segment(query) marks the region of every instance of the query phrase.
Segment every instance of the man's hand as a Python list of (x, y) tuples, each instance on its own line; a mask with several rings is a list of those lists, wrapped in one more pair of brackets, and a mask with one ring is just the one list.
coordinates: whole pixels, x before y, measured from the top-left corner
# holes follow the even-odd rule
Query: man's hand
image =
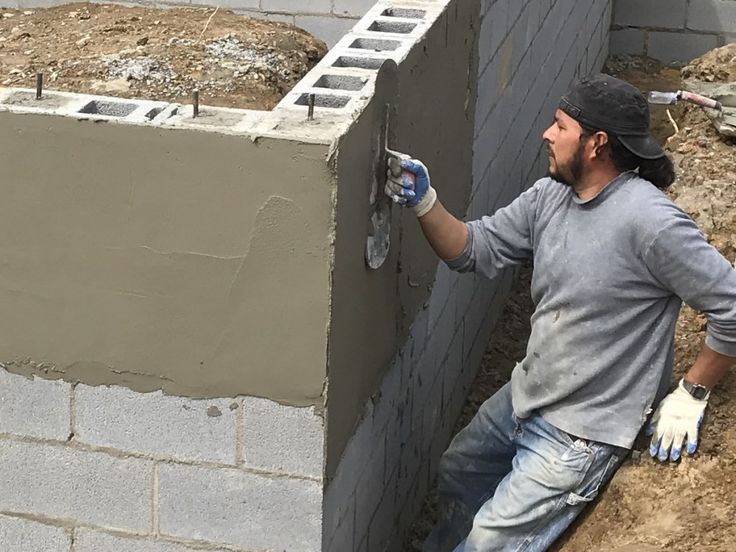
[[(438, 196), (431, 185), (428, 170), (421, 161), (402, 156), (400, 159), (390, 158), (385, 189), (385, 193), (397, 203), (412, 208), (418, 217), (425, 215), (434, 205)], [(398, 160), (399, 167), (396, 166)]]
[(677, 388), (662, 401), (655, 413), (647, 430), (647, 435), (653, 435), (649, 451), (651, 456), (665, 462), (669, 456), (671, 462), (680, 459), (683, 444), (686, 440), (688, 456), (694, 454), (698, 445), (699, 433), (708, 399), (698, 400), (691, 396), (684, 388), (681, 380)]

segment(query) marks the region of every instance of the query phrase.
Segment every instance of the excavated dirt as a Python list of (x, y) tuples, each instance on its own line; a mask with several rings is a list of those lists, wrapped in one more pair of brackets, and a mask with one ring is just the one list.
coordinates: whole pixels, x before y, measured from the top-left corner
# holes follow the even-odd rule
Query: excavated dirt
[(43, 72), (47, 89), (106, 95), (119, 97), (190, 103), (192, 90), (199, 89), (201, 103), (214, 106), (269, 110), (328, 52), (326, 45), (306, 32), (291, 25), (248, 18), (223, 9), (158, 9), (84, 3), (75, 3), (47, 9), (22, 10), (0, 9), (0, 86), (35, 88), (36, 72)]
[[(556, 552), (672, 552), (731, 552), (736, 550), (736, 423), (736, 378), (732, 371), (712, 394), (704, 423), (699, 452), (676, 463), (659, 464), (650, 458), (647, 451), (648, 439), (641, 435), (631, 455), (596, 502), (552, 549)], [(736, 141), (719, 136), (700, 108), (688, 106), (670, 106), (670, 114), (679, 128), (677, 135), (664, 107), (652, 106), (652, 131), (664, 142), (677, 167), (678, 179), (669, 192), (674, 200), (693, 217), (710, 242), (732, 263), (736, 259)], [(525, 267), (521, 271), (498, 327), (491, 339), (480, 372), (456, 429), (467, 423), (482, 402), (508, 380), (515, 362), (524, 356), (533, 304), (529, 296), (531, 268)], [(608, 62), (606, 70), (639, 86), (643, 90), (677, 90), (681, 83), (679, 71), (639, 58), (619, 58)], [(695, 360), (705, 336), (705, 318), (688, 307), (683, 307), (678, 321), (676, 339), (676, 367), (672, 385)], [(707, 54), (683, 69), (682, 75), (689, 79), (700, 78), (708, 82), (732, 81), (736, 75), (736, 44)], [(425, 502), (423, 511), (405, 548), (407, 552), (418, 551), (435, 518), (436, 496), (433, 490)]]

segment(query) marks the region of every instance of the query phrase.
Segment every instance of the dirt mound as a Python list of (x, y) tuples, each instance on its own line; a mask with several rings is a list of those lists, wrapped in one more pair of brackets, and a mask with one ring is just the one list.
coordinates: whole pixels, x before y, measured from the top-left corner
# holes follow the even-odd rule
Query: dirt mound
[(160, 9), (79, 3), (46, 9), (20, 10), (0, 9), (0, 84), (4, 86), (34, 88), (36, 72), (43, 72), (48, 89), (145, 99), (189, 103), (193, 89), (200, 89), (200, 101), (206, 105), (270, 110), (327, 52), (326, 45), (306, 32), (290, 25), (253, 19), (218, 9)]
[(720, 48), (715, 49), (692, 61), (682, 69), (682, 78), (688, 80), (696, 80), (704, 82), (732, 82), (736, 81), (736, 42)]

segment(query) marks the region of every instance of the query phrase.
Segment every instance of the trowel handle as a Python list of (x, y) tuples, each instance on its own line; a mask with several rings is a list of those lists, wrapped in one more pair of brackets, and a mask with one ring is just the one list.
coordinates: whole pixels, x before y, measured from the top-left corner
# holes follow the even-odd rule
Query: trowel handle
[(714, 99), (698, 94), (690, 92), (684, 91), (680, 91), (679, 95), (682, 100), (704, 107), (720, 110), (722, 109), (721, 103)]
[(408, 155), (402, 153), (387, 149), (387, 159), (389, 170), (394, 178), (397, 178), (402, 176), (409, 180), (414, 188), (415, 185), (416, 175), (409, 171), (403, 170), (401, 164), (402, 159), (409, 159)]

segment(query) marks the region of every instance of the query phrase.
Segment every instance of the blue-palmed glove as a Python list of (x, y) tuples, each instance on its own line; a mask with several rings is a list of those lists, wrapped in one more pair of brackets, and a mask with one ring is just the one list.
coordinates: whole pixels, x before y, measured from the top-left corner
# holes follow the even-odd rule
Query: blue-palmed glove
[(417, 217), (425, 215), (434, 205), (437, 199), (437, 193), (431, 185), (428, 170), (422, 162), (397, 153), (397, 157), (390, 157), (385, 189), (385, 193), (397, 203), (413, 209)]
[(649, 451), (651, 456), (661, 461), (669, 460), (674, 461), (679, 460), (685, 441), (687, 454), (691, 455), (695, 453), (698, 445), (699, 431), (702, 424), (708, 397), (702, 400), (694, 398), (685, 389), (681, 380), (676, 389), (663, 399), (656, 411), (647, 430), (647, 434), (652, 436)]

